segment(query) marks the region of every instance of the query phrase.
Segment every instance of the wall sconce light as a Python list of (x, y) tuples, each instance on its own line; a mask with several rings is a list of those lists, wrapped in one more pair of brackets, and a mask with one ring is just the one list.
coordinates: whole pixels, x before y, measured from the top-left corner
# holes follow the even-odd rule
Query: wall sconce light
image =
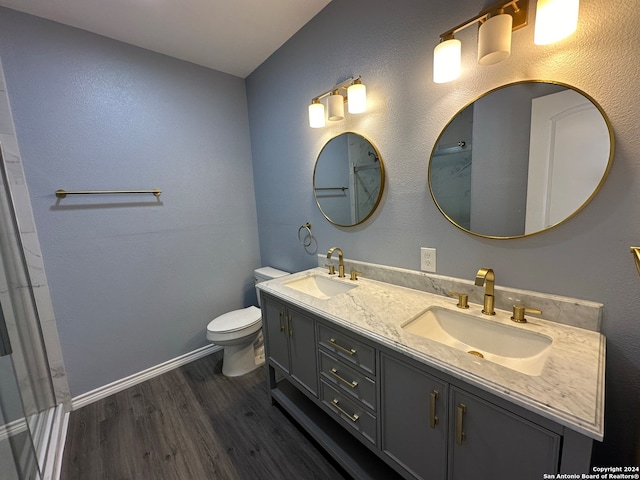
[(341, 95), (337, 89), (335, 89), (328, 98), (328, 119), (331, 121), (338, 121), (344, 119), (344, 104), (346, 99)]
[(557, 42), (569, 36), (575, 32), (577, 26), (579, 7), (579, 0), (538, 0), (536, 11), (536, 20), (534, 34), (534, 44), (539, 45), (545, 45)]
[(309, 112), (309, 123), (312, 128), (321, 128), (325, 126), (325, 111), (324, 106), (318, 99), (314, 99), (308, 108)]
[(441, 42), (434, 48), (434, 65), (433, 74), (435, 83), (447, 83), (459, 77), (461, 65), (461, 41), (450, 35), (449, 37), (441, 36)]
[[(446, 83), (459, 77), (460, 73), (461, 43), (455, 37), (456, 33), (474, 24), (479, 23), (478, 44), (478, 64), (489, 65), (497, 63), (509, 57), (511, 49), (511, 32), (527, 26), (528, 19), (529, 0), (502, 0), (483, 10), (476, 16), (447, 31), (440, 35), (440, 42), (434, 51), (433, 79), (435, 83)], [(556, 42), (570, 35), (576, 30), (579, 0), (538, 0), (534, 43), (539, 45)]]
[(349, 114), (358, 114), (366, 111), (366, 87), (361, 81), (361, 76), (354, 78), (350, 78), (312, 99), (312, 103), (308, 106), (309, 112), (309, 123), (311, 128), (321, 128), (325, 126), (325, 109), (321, 99), (327, 97), (327, 118), (331, 121), (338, 121), (344, 119), (344, 104), (347, 103)]
[(492, 16), (487, 18), (485, 22), (480, 24), (478, 35), (478, 63), (481, 65), (489, 65), (501, 62), (510, 56), (511, 48), (511, 34), (513, 26), (513, 17), (502, 10)]

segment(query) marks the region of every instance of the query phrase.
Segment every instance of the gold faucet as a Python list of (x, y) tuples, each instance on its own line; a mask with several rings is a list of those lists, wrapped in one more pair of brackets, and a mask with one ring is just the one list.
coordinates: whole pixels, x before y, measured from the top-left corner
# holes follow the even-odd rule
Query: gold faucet
[(339, 256), (339, 275), (337, 275), (341, 278), (344, 278), (345, 276), (344, 272), (343, 253), (341, 249), (337, 247), (331, 247), (328, 251), (327, 255), (327, 259), (331, 259), (331, 257), (334, 251), (337, 251)]
[(476, 274), (475, 283), (476, 286), (481, 286), (485, 285), (484, 306), (482, 313), (488, 315), (495, 315), (494, 304), (494, 296), (495, 276), (493, 270), (489, 268), (480, 268)]

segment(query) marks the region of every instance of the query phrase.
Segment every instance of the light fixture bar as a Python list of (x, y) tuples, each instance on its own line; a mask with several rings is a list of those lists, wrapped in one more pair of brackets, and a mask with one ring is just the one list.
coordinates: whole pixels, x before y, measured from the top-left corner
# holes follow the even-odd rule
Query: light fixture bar
[(335, 90), (345, 89), (352, 84), (357, 80), (361, 80), (361, 76), (356, 77), (351, 77), (337, 85), (317, 96), (312, 99), (314, 102), (332, 94)]
[(483, 65), (493, 64), (503, 60), (510, 55), (511, 43), (511, 32), (524, 27), (528, 24), (528, 14), (529, 0), (502, 0), (482, 10), (478, 15), (440, 34), (440, 44), (434, 48), (433, 82), (438, 83), (447, 83), (459, 77), (461, 69), (461, 43), (454, 35), (459, 32), (476, 23), (480, 23), (478, 38), (478, 62)]
[(512, 32), (528, 25), (528, 0), (512, 0), (508, 1), (502, 0), (482, 10), (477, 16), (476, 16), (441, 34), (440, 39), (444, 41), (452, 38), (458, 32), (476, 23), (485, 21), (488, 17), (498, 13), (508, 7), (512, 7), (513, 11), (504, 13), (509, 13), (513, 18)]
[(348, 110), (350, 114), (358, 114), (366, 111), (366, 87), (361, 81), (361, 76), (351, 77), (336, 85), (330, 89), (312, 98), (312, 101), (308, 108), (309, 118), (309, 124), (311, 128), (321, 128), (325, 126), (325, 110), (324, 105), (320, 100), (327, 97), (327, 114), (326, 118), (330, 121), (338, 121), (344, 119), (344, 104), (348, 103)]

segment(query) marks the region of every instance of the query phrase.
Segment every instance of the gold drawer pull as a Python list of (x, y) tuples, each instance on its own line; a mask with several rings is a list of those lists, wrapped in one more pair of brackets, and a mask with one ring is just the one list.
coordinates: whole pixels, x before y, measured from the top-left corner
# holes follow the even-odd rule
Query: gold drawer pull
[(436, 402), (439, 394), (437, 390), (433, 390), (430, 395), (430, 418), (429, 425), (431, 429), (435, 429), (436, 425), (437, 425), (439, 420), (436, 414)]
[(359, 418), (359, 416), (355, 413), (352, 415), (347, 412), (339, 406), (339, 400), (337, 399), (333, 399), (332, 401), (332, 405), (341, 413), (347, 417), (353, 422), (357, 422)]
[(358, 382), (354, 380), (355, 381), (349, 381), (345, 379), (341, 376), (338, 373), (337, 369), (331, 367), (330, 371), (331, 375), (343, 383), (347, 386), (351, 388), (356, 388), (358, 384)]
[(463, 442), (466, 438), (466, 434), (463, 431), (463, 416), (466, 411), (466, 406), (463, 404), (459, 404), (457, 408), (456, 419), (455, 433), (456, 437), (456, 443), (461, 446)]
[(330, 344), (339, 350), (351, 356), (355, 355), (357, 353), (355, 349), (348, 349), (338, 344), (334, 338), (330, 338), (329, 341)]
[(289, 332), (289, 336), (292, 337), (293, 335), (292, 320), (292, 318), (290, 314), (288, 315), (287, 316), (287, 324)]
[(283, 311), (279, 312), (279, 319), (280, 331), (282, 334), (285, 330), (284, 324), (283, 321), (283, 317), (284, 313), (282, 312)]

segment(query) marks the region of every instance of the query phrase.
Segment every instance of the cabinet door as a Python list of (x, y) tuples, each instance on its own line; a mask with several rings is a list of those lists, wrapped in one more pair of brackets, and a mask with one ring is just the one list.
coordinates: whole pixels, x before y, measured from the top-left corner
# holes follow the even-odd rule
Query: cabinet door
[(290, 369), (288, 346), (288, 337), (286, 321), (286, 310), (284, 306), (270, 299), (264, 297), (263, 308), (263, 326), (265, 330), (267, 342), (267, 354), (269, 359), (287, 373), (289, 373)]
[(296, 311), (289, 310), (287, 313), (287, 328), (289, 336), (291, 356), (290, 372), (291, 376), (299, 382), (317, 397), (318, 383), (318, 374), (316, 354), (317, 350), (315, 331), (315, 324), (313, 319)]
[(381, 354), (381, 418), (382, 448), (385, 454), (390, 457), (414, 477), (421, 479), (445, 480), (447, 434), (448, 430), (447, 399), (447, 384), (407, 364), (385, 354)]
[(489, 478), (493, 480), (528, 480), (540, 480), (545, 473), (552, 474), (558, 472), (558, 460), (560, 436), (495, 405), (457, 388), (451, 386), (450, 422), (451, 428), (449, 443), (449, 479), (454, 480), (467, 480), (471, 478)]

